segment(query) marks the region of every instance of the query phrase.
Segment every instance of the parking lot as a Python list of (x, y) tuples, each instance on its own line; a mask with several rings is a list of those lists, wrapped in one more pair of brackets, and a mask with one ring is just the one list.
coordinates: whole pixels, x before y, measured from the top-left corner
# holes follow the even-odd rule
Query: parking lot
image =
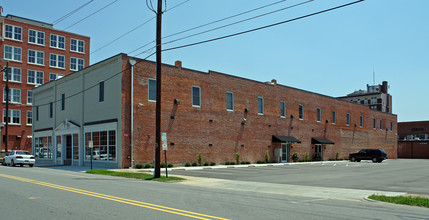
[(398, 159), (396, 160), (387, 160), (380, 163), (373, 163), (370, 161), (354, 162), (344, 161), (320, 163), (307, 163), (303, 164), (297, 163), (286, 164), (281, 166), (249, 167), (237, 168), (210, 169), (196, 170), (178, 170), (170, 171), (168, 174), (201, 177), (205, 177), (221, 179), (267, 183), (283, 184), (307, 186), (330, 187), (339, 188), (369, 190), (403, 192), (411, 194), (420, 194), (429, 195), (429, 160), (409, 159)]

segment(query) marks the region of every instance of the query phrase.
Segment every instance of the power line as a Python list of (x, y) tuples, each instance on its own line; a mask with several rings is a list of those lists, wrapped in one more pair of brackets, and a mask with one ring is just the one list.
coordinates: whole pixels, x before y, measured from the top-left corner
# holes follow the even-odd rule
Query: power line
[(89, 4), (95, 0), (90, 0), (90, 1), (84, 4), (70, 12), (63, 16), (53, 22), (54, 25), (57, 24), (62, 21), (69, 17), (73, 14), (75, 13)]
[[(134, 28), (120, 36), (111, 41), (99, 48), (98, 48), (90, 53), (91, 54), (92, 54), (108, 46), (122, 38), (134, 31), (143, 26), (149, 22), (156, 18), (156, 16), (155, 16), (140, 24)], [(172, 7), (171, 9), (167, 10), (168, 11), (169, 11), (182, 5), (191, 0), (187, 0), (179, 4)]]
[[(188, 32), (194, 30), (223, 21), (249, 13), (255, 11), (268, 7), (287, 1), (289, 0), (281, 0), (276, 2), (265, 5), (246, 11), (230, 16), (220, 19), (201, 25), (182, 31), (172, 34), (166, 36), (161, 39), (163, 39), (167, 38), (180, 34)], [(145, 47), (150, 44), (155, 42), (156, 41), (152, 41), (148, 43), (133, 50), (127, 53), (130, 54)], [(173, 6), (172, 10), (174, 8)], [(155, 47), (156, 46), (152, 47), (155, 48)]]
[(161, 51), (166, 51), (178, 49), (197, 45), (210, 42), (219, 40), (236, 36), (256, 31), (268, 28), (282, 24), (288, 23), (294, 21), (309, 17), (327, 12), (341, 8), (365, 1), (366, 0), (359, 0), (354, 2), (353, 2), (324, 10), (317, 12), (309, 14), (295, 18), (272, 24), (244, 31), (220, 37), (207, 40), (189, 44), (184, 45), (170, 48), (164, 49)]
[[(220, 37), (211, 39), (190, 44), (188, 44), (176, 47), (168, 48), (161, 51), (167, 51), (174, 50), (206, 43), (223, 39), (244, 34), (259, 30), (265, 29), (271, 27), (287, 23), (305, 18), (320, 14), (338, 9), (358, 3), (365, 1), (366, 0), (359, 0), (357, 1), (345, 4), (335, 7), (320, 11), (302, 16), (287, 20), (264, 26), (233, 34), (227, 35)], [(65, 97), (67, 99), (75, 96), (97, 86), (98, 86), (98, 84), (94, 84), (86, 89), (77, 92), (69, 96)], [(132, 67), (128, 67), (115, 74), (105, 80), (106, 81), (111, 79), (127, 70), (131, 68)], [(142, 59), (136, 62), (136, 64), (145, 61), (150, 57), (156, 53), (157, 52), (154, 52)], [(49, 103), (45, 103), (47, 104), (33, 105), (34, 106), (45, 106), (49, 105)], [(56, 103), (61, 101), (61, 99), (53, 101)]]
[(62, 30), (64, 31), (73, 26), (79, 23), (88, 18), (104, 9), (118, 1), (119, 0), (114, 0), (114, 1), (105, 6), (89, 15), (78, 21), (69, 26)]

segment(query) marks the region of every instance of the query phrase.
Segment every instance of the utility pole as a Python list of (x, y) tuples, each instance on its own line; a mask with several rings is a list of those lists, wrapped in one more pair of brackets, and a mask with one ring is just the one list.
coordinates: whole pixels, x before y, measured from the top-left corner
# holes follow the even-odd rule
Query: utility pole
[(154, 178), (160, 178), (160, 171), (161, 173), (160, 164), (160, 157), (161, 153), (160, 149), (161, 141), (161, 37), (162, 11), (162, 0), (158, 0), (157, 9), (156, 38), (156, 80), (157, 84), (156, 89), (156, 123), (155, 146), (155, 163)]
[(5, 116), (6, 120), (5, 125), (5, 140), (4, 138), (5, 144), (5, 151), (7, 155), (8, 149), (8, 133), (9, 115), (9, 74), (8, 76), (9, 67), (8, 69), (9, 62), (4, 60), (0, 59), (0, 62), (6, 62), (6, 67), (1, 70), (4, 72), (5, 72), (6, 78), (6, 84), (5, 88), (6, 98), (6, 111)]

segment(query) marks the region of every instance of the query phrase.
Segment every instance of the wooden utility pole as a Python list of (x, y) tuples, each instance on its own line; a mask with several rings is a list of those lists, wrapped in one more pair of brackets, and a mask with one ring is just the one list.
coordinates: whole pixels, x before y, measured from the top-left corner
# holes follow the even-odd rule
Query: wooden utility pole
[(156, 38), (156, 80), (157, 84), (156, 89), (156, 123), (155, 146), (155, 163), (154, 178), (160, 178), (160, 171), (161, 173), (160, 164), (160, 158), (161, 152), (160, 148), (161, 142), (161, 35), (162, 13), (162, 0), (158, 0), (157, 9)]

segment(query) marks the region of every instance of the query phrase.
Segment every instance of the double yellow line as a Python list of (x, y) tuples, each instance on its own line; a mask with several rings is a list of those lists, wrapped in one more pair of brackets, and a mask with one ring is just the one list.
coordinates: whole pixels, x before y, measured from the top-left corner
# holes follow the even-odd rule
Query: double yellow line
[(211, 219), (227, 220), (228, 219), (207, 215), (188, 211), (167, 207), (148, 203), (117, 197), (93, 192), (64, 186), (33, 180), (4, 174), (0, 174), (0, 177), (2, 177), (21, 181), (35, 184), (48, 187), (57, 189), (76, 193), (80, 194), (94, 197), (108, 200), (122, 203), (136, 206), (150, 209), (168, 213), (184, 216), (196, 219), (206, 220)]

